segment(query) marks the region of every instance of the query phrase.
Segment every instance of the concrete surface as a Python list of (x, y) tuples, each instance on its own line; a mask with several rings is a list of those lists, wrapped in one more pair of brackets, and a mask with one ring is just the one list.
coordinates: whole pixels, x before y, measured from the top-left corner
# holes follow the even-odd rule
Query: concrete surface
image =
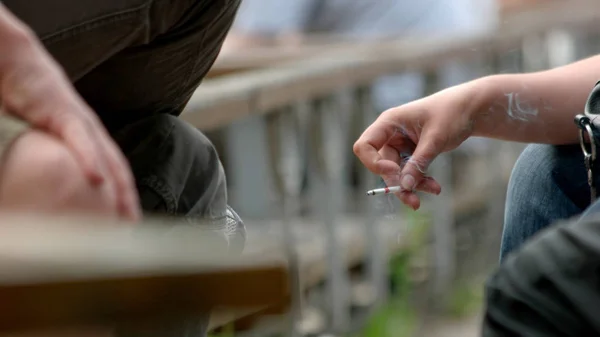
[(482, 317), (478, 315), (461, 320), (441, 319), (432, 322), (425, 327), (421, 336), (424, 337), (480, 337), (480, 325)]

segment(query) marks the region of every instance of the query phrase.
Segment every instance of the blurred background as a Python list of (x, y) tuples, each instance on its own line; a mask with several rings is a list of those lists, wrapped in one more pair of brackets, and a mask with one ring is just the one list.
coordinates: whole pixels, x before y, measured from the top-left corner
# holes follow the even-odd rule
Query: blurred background
[(352, 154), (352, 145), (363, 130), (384, 110), (425, 96), (441, 89), (490, 74), (537, 71), (562, 65), (598, 52), (600, 42), (596, 25), (600, 6), (594, 1), (564, 0), (243, 0), (240, 11), (216, 64), (182, 116), (205, 131), (218, 148), (227, 173), (230, 201), (249, 227), (247, 251), (253, 251), (253, 238), (270, 238), (285, 243), (292, 280), (293, 306), (288, 316), (256, 319), (241, 314), (217, 320), (213, 336), (477, 336), (483, 300), (483, 282), (497, 264), (507, 182), (513, 165), (524, 145), (472, 138), (457, 150), (437, 158), (430, 172), (442, 183), (443, 193), (436, 197), (425, 197), (420, 211), (405, 210), (393, 196), (366, 197), (366, 190), (382, 186), (381, 180), (364, 170)]

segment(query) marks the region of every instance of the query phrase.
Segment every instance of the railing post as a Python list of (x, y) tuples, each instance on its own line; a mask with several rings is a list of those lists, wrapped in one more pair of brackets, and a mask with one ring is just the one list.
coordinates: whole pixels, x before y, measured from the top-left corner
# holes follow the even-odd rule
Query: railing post
[(268, 142), (266, 138), (267, 128), (264, 117), (260, 116), (253, 116), (236, 122), (226, 127), (226, 144), (228, 160), (227, 172), (230, 185), (230, 195), (231, 203), (244, 218), (264, 219), (272, 217), (274, 183), (267, 162), (263, 159), (268, 156)]
[(433, 294), (439, 301), (435, 304), (441, 304), (448, 298), (447, 295), (452, 283), (455, 271), (456, 264), (455, 257), (456, 252), (455, 249), (456, 244), (455, 237), (455, 222), (452, 207), (453, 203), (452, 178), (452, 166), (449, 154), (442, 154), (431, 164), (430, 173), (443, 187), (442, 193), (438, 196), (432, 199), (433, 210), (432, 215), (433, 259), (433, 268), (434, 272), (433, 285)]
[[(385, 302), (389, 294), (388, 276), (389, 276), (387, 253), (385, 247), (384, 241), (381, 236), (381, 224), (378, 219), (378, 215), (374, 206), (375, 198), (367, 198), (363, 193), (370, 189), (376, 188), (380, 178), (376, 175), (361, 167), (360, 187), (359, 196), (365, 199), (363, 209), (365, 220), (366, 250), (367, 254), (365, 262), (367, 280), (376, 298), (375, 305)], [(372, 98), (372, 90), (370, 86), (359, 87), (355, 91), (355, 112), (361, 132), (367, 128), (376, 118), (377, 114)]]
[(549, 58), (547, 54), (547, 40), (543, 34), (537, 34), (535, 35), (527, 36), (523, 38), (522, 43), (523, 67), (528, 71), (539, 71), (544, 70), (548, 68)]
[(268, 117), (269, 143), (271, 161), (281, 200), (280, 205), (281, 209), (282, 241), (287, 258), (290, 273), (291, 309), (286, 326), (286, 337), (299, 337), (298, 324), (302, 318), (303, 299), (302, 266), (298, 255), (296, 234), (293, 227), (292, 218), (298, 213), (294, 207), (298, 202), (302, 187), (305, 166), (302, 154), (305, 153), (303, 147), (304, 143), (298, 141), (299, 135), (304, 134), (299, 108), (300, 104), (290, 109), (284, 109), (279, 113)]
[(346, 253), (339, 240), (343, 235), (343, 227), (339, 226), (337, 217), (341, 212), (341, 204), (340, 199), (345, 197), (343, 175), (346, 170), (346, 152), (348, 129), (346, 122), (348, 113), (340, 110), (338, 96), (333, 95), (319, 99), (315, 103), (315, 110), (312, 116), (312, 147), (313, 163), (318, 174), (318, 180), (313, 180), (315, 191), (318, 197), (319, 213), (323, 221), (327, 245), (326, 250), (328, 266), (327, 291), (329, 302), (329, 309), (330, 329), (332, 333), (343, 333), (350, 323), (349, 310), (349, 287), (345, 259)]
[[(441, 154), (430, 164), (427, 174), (435, 178), (442, 187), (442, 193), (438, 196), (423, 195), (423, 199), (429, 200), (427, 204), (422, 204), (422, 208), (419, 212), (427, 211), (431, 216), (431, 225), (429, 232), (431, 243), (428, 248), (431, 257), (428, 263), (428, 268), (431, 272), (432, 277), (429, 284), (431, 295), (430, 300), (434, 310), (440, 309), (445, 303), (454, 278), (456, 265), (456, 245), (455, 222), (453, 210), (452, 169), (451, 154)], [(422, 73), (427, 79), (426, 94), (444, 89), (451, 83), (448, 78), (448, 65), (453, 63), (447, 62), (434, 71)], [(462, 72), (461, 78), (467, 73)]]
[(546, 35), (546, 41), (548, 64), (549, 68), (553, 68), (565, 65), (574, 61), (576, 57), (576, 39), (572, 32), (565, 30), (550, 30)]

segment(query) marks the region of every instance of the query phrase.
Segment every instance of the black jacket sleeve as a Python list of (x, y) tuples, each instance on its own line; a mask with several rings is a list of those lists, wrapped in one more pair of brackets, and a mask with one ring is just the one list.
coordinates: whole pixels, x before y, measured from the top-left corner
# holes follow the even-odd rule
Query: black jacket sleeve
[(520, 251), (515, 253), (506, 260), (489, 280), (486, 286), (486, 306), (483, 327), (483, 336), (600, 336), (600, 218), (596, 217), (582, 221), (559, 224), (541, 233), (526, 244)]

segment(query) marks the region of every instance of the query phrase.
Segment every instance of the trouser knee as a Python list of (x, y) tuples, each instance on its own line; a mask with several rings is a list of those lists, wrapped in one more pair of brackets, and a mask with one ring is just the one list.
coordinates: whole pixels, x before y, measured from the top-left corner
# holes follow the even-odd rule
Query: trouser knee
[(231, 246), (234, 250), (242, 249), (245, 241), (245, 230), (242, 220), (227, 204), (227, 185), (224, 171), (217, 152), (210, 140), (201, 132), (186, 122), (171, 115), (162, 114), (146, 118), (128, 126), (116, 133), (115, 137), (130, 162), (137, 184), (143, 209), (147, 212), (183, 216), (189, 219), (196, 219), (218, 225), (228, 238)]
[(222, 216), (226, 210), (227, 200), (226, 181), (223, 169), (216, 150), (208, 138), (199, 131), (183, 121), (171, 115), (162, 114), (143, 119), (126, 127), (118, 132), (115, 137), (130, 162), (140, 193), (142, 205), (146, 211), (202, 217), (215, 217)]
[(577, 145), (557, 146), (535, 144), (527, 147), (519, 158), (512, 172), (507, 195), (501, 251), (501, 257), (505, 257), (543, 229), (560, 220), (570, 218), (581, 213), (589, 205), (589, 193), (581, 151)]
[(520, 203), (531, 203), (542, 201), (537, 198), (528, 198), (524, 196), (537, 195), (542, 197), (551, 193), (562, 194), (579, 208), (584, 210), (590, 203), (587, 181), (587, 176), (581, 151), (578, 145), (566, 145), (560, 146), (533, 144), (527, 147), (520, 156), (515, 165), (510, 178), (508, 199), (518, 198)]

